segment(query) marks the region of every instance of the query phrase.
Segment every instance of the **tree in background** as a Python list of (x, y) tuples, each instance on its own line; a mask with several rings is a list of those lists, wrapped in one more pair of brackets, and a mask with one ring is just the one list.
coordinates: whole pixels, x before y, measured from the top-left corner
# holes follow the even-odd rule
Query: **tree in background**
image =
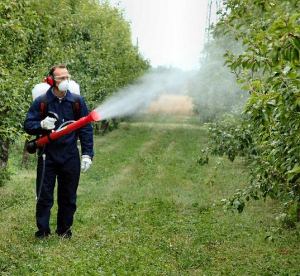
[(82, 0), (47, 0), (43, 1), (25, 0), (3, 0), (0, 4), (0, 91), (1, 95), (0, 108), (0, 181), (4, 180), (3, 176), (6, 172), (9, 148), (9, 144), (22, 134), (22, 124), (27, 110), (31, 101), (31, 89), (37, 83), (41, 82), (42, 78), (46, 75), (53, 64), (62, 63), (67, 64), (74, 78), (81, 86), (82, 95), (87, 99), (90, 107), (94, 107), (119, 88), (132, 82), (149, 68), (149, 63), (142, 58), (137, 49), (131, 42), (131, 36), (129, 23), (125, 21), (120, 11), (106, 3), (100, 4), (96, 1)]
[(248, 96), (246, 92), (241, 90), (241, 89), (236, 82), (236, 77), (225, 64), (224, 54), (229, 50), (233, 51), (235, 53), (240, 53), (242, 49), (241, 43), (234, 40), (228, 35), (221, 35), (216, 37), (205, 44), (200, 62), (200, 69), (190, 85), (189, 89), (194, 100), (195, 110), (202, 122), (210, 122), (220, 118), (225, 112), (233, 112), (237, 110), (241, 111), (241, 107), (245, 102)]
[[(283, 205), (292, 217), (300, 219), (300, 138), (299, 134), (300, 126), (300, 99), (299, 95), (300, 87), (299, 71), (300, 67), (300, 3), (296, 0), (276, 0), (272, 1), (260, 0), (231, 0), (224, 2), (225, 7), (220, 21), (214, 31), (215, 36), (223, 35), (228, 33), (243, 44), (244, 53), (236, 54), (229, 51), (225, 56), (229, 67), (235, 74), (243, 89), (249, 91), (250, 97), (246, 105), (246, 110), (248, 130), (251, 134), (253, 144), (256, 154), (251, 156), (252, 163), (251, 170), (252, 177), (251, 184), (244, 190), (239, 192), (230, 200), (229, 204), (243, 206), (245, 200), (268, 196), (282, 200)], [(289, 214), (283, 213), (282, 217), (287, 218)]]

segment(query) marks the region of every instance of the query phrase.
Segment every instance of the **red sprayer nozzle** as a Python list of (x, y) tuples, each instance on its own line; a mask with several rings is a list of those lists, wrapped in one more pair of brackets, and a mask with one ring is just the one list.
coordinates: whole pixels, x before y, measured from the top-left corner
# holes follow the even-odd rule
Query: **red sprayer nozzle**
[(36, 140), (32, 141), (29, 143), (27, 148), (28, 152), (33, 153), (34, 153), (37, 147), (41, 147), (49, 143), (54, 140), (56, 140), (61, 137), (74, 131), (90, 123), (95, 121), (99, 121), (101, 118), (99, 114), (94, 110), (90, 114), (86, 116), (81, 118), (78, 120), (66, 126), (59, 130), (53, 132), (46, 136), (41, 137)]

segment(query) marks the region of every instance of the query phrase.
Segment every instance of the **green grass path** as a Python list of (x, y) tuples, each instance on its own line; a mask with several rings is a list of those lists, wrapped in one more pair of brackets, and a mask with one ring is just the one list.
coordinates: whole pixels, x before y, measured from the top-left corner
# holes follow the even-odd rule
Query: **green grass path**
[[(34, 239), (35, 225), (34, 217), (35, 207), (35, 198), (34, 191), (35, 169), (18, 171), (10, 182), (0, 189), (0, 275), (300, 275), (300, 243), (299, 224), (297, 229), (289, 230), (279, 228), (275, 218), (278, 207), (276, 202), (252, 202), (242, 214), (226, 212), (216, 204), (223, 198), (233, 193), (235, 189), (244, 186), (247, 180), (247, 168), (241, 158), (232, 163), (224, 158), (210, 156), (209, 164), (201, 166), (196, 162), (200, 152), (207, 144), (207, 133), (204, 127), (200, 127), (190, 118), (181, 118), (179, 122), (123, 123), (119, 129), (106, 135), (95, 138), (96, 155), (91, 169), (82, 176), (78, 193), (78, 207), (73, 228), (74, 237), (70, 240), (61, 240), (53, 234), (49, 239), (41, 241)], [(55, 217), (57, 206), (52, 211), (52, 230), (55, 230)]]

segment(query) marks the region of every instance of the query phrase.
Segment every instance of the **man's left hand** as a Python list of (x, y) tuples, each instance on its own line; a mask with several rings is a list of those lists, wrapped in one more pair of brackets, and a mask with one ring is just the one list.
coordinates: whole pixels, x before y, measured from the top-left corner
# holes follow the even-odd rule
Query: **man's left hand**
[(82, 172), (86, 172), (90, 167), (92, 163), (91, 157), (88, 155), (82, 155), (81, 164), (81, 170)]

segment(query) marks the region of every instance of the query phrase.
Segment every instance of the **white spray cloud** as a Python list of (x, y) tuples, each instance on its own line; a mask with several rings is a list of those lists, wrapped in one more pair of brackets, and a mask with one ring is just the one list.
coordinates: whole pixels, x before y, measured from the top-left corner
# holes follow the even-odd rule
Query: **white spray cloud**
[[(107, 119), (131, 115), (141, 113), (147, 110), (148, 107), (160, 96), (164, 94), (178, 94), (182, 92), (187, 80), (187, 75), (182, 73), (180, 70), (175, 70), (157, 69), (148, 73), (139, 79), (137, 82), (122, 89), (115, 94), (98, 107), (95, 109), (100, 115), (102, 120)], [(172, 104), (167, 102), (166, 101), (165, 105)]]
[(196, 77), (192, 81), (189, 89), (194, 101), (196, 111), (203, 122), (214, 120), (226, 113), (236, 112), (240, 113), (245, 102), (248, 96), (247, 92), (241, 90), (237, 82), (236, 77), (225, 64), (224, 54), (229, 50), (237, 55), (244, 51), (241, 45), (229, 36), (223, 36), (210, 41), (205, 47), (203, 53), (203, 57), (201, 61), (201, 66)]
[[(228, 37), (222, 37), (211, 42), (204, 50), (204, 57), (201, 61), (201, 68), (197, 71), (192, 71), (188, 72), (173, 68), (160, 68), (154, 69), (139, 79), (135, 83), (120, 90), (108, 99), (96, 109), (102, 120), (126, 116), (143, 113), (150, 110), (160, 112), (160, 108), (156, 108), (163, 106), (164, 111), (174, 111), (176, 114), (177, 107), (169, 96), (166, 97), (162, 95), (186, 95), (186, 100), (183, 96), (179, 101), (179, 105), (189, 104), (198, 113), (199, 117), (202, 121), (208, 121), (213, 120), (225, 113), (230, 112), (234, 112), (242, 107), (247, 97), (246, 92), (241, 90), (237, 84), (235, 76), (224, 64), (225, 60), (223, 56), (227, 49), (231, 50), (237, 54), (243, 50), (241, 46)], [(192, 97), (193, 103), (189, 103)]]

